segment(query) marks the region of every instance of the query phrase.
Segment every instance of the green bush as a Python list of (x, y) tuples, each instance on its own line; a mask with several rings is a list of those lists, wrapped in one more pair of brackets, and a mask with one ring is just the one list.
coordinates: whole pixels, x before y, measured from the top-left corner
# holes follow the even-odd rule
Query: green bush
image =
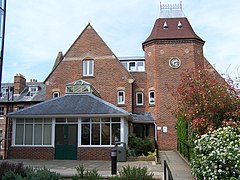
[(135, 150), (136, 155), (139, 156), (143, 154), (146, 156), (148, 155), (148, 152), (154, 152), (155, 148), (154, 141), (154, 139), (149, 137), (143, 139), (139, 137), (137, 137), (134, 135), (129, 135), (128, 140), (128, 146), (131, 150)]
[(57, 172), (52, 172), (46, 168), (45, 167), (43, 168), (27, 168), (26, 175), (26, 179), (29, 180), (43, 180), (41, 179), (48, 180), (59, 180), (60, 178), (60, 174), (56, 173)]
[(18, 174), (16, 174), (12, 171), (8, 171), (5, 173), (4, 174), (2, 178), (2, 180), (23, 180), (23, 178)]
[[(2, 161), (4, 162), (1, 162), (0, 167), (0, 179), (2, 179), (2, 178), (6, 172), (10, 171), (15, 174), (17, 174), (23, 177), (27, 176), (26, 175), (26, 169), (23, 165), (22, 163), (14, 164), (15, 163), (10, 163), (6, 161)], [(10, 172), (9, 175), (11, 174)]]
[(153, 173), (149, 173), (147, 167), (132, 167), (128, 165), (129, 166), (123, 167), (121, 167), (123, 168), (119, 170), (119, 175), (120, 179), (125, 180), (152, 180), (153, 178)]
[(195, 142), (194, 154), (192, 164), (192, 171), (195, 176), (200, 180), (207, 179), (229, 179), (235, 177), (235, 172), (240, 172), (240, 155), (239, 151), (240, 147), (240, 126), (236, 127), (232, 127), (228, 126), (229, 127), (224, 127), (209, 133), (201, 136), (201, 138), (197, 139)]
[(90, 170), (86, 170), (84, 166), (82, 165), (80, 165), (76, 167), (77, 173), (72, 179), (75, 180), (98, 180), (105, 179), (100, 175), (99, 175), (97, 170), (95, 169)]

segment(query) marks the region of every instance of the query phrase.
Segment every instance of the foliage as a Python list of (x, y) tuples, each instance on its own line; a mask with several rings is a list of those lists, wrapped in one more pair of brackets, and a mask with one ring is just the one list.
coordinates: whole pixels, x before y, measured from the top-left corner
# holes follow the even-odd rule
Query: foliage
[(0, 179), (10, 180), (14, 179), (19, 180), (23, 179), (36, 180), (43, 180), (41, 179), (50, 180), (56, 180), (60, 179), (60, 175), (54, 172), (51, 172), (45, 168), (35, 168), (37, 169), (29, 168), (30, 167), (25, 168), (22, 163), (15, 164), (7, 162), (8, 161), (3, 161), (0, 165)]
[[(23, 177), (27, 176), (26, 175), (26, 169), (23, 165), (22, 163), (15, 164), (7, 162), (8, 161), (3, 161), (2, 163), (1, 161), (0, 168), (0, 179), (2, 179), (2, 178), (6, 172), (10, 171), (15, 174), (17, 174)], [(10, 172), (7, 176), (11, 175), (11, 174)]]
[(123, 167), (121, 167), (123, 168), (119, 170), (119, 173), (120, 179), (125, 180), (130, 180), (128, 179), (135, 180), (152, 180), (153, 178), (153, 173), (148, 172), (148, 168), (146, 167), (136, 167), (134, 166), (132, 167), (128, 165), (129, 166)]
[(155, 148), (154, 143), (154, 139), (149, 137), (143, 139), (139, 137), (137, 137), (133, 134), (134, 135), (129, 135), (128, 140), (128, 145), (131, 150), (135, 150), (137, 156), (139, 156), (143, 154), (146, 156), (150, 153), (147, 152), (154, 152)]
[(59, 180), (60, 178), (60, 174), (56, 173), (57, 172), (52, 172), (46, 168), (45, 167), (43, 168), (27, 168), (26, 175), (26, 179), (33, 180), (43, 180), (41, 179), (48, 180)]
[(240, 99), (236, 91), (222, 79), (216, 78), (216, 76), (207, 70), (189, 70), (182, 74), (181, 81), (174, 94), (174, 96), (178, 103), (178, 109), (176, 114), (184, 116), (189, 123), (193, 126), (193, 130), (196, 134), (201, 135), (207, 132), (207, 131), (217, 129), (222, 126), (223, 120), (229, 120), (240, 121)]
[(89, 179), (94, 180), (98, 180), (105, 179), (100, 175), (99, 175), (97, 170), (95, 169), (90, 170), (86, 170), (84, 166), (83, 165), (79, 165), (76, 167), (77, 173), (73, 178), (73, 180), (89, 180)]
[(195, 144), (194, 153), (192, 164), (192, 172), (199, 180), (204, 179), (229, 179), (235, 176), (234, 172), (239, 171), (240, 173), (240, 126), (233, 127), (227, 126), (214, 131), (207, 134), (203, 135), (199, 139), (195, 140)]
[(2, 178), (2, 180), (23, 180), (23, 178), (18, 174), (16, 174), (12, 171), (8, 171), (5, 173), (4, 174)]
[(189, 130), (188, 123), (183, 117), (179, 115), (178, 118), (177, 125), (176, 123), (177, 131), (178, 147), (177, 147), (179, 152), (189, 161), (191, 161), (193, 154), (193, 144), (192, 135), (189, 135), (190, 131)]

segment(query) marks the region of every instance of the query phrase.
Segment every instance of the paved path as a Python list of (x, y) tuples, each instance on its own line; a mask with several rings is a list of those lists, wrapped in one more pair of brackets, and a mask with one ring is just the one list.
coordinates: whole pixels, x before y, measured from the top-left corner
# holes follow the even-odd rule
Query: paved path
[(186, 163), (178, 153), (174, 151), (162, 151), (160, 154), (161, 163), (163, 166), (163, 162), (165, 159), (172, 173), (173, 177), (174, 180), (192, 180), (194, 179), (192, 175), (191, 174), (191, 170), (190, 166)]
[[(111, 161), (89, 161), (67, 160), (41, 160), (19, 159), (8, 159), (7, 161), (15, 163), (22, 162), (25, 166), (38, 167), (46, 167), (46, 168), (61, 174), (61, 175), (67, 177), (72, 176), (77, 173), (75, 167), (81, 164), (87, 169), (92, 169), (96, 168), (100, 174), (104, 177), (111, 177)], [(160, 153), (161, 164), (157, 164), (153, 161), (139, 161), (117, 162), (117, 170), (124, 166), (128, 165), (133, 166), (148, 167), (150, 172), (154, 173), (154, 178), (159, 180), (163, 179), (163, 160), (166, 160), (173, 174), (174, 180), (189, 180), (194, 178), (191, 175), (190, 168), (188, 164), (179, 156), (179, 154), (174, 151), (164, 151)]]

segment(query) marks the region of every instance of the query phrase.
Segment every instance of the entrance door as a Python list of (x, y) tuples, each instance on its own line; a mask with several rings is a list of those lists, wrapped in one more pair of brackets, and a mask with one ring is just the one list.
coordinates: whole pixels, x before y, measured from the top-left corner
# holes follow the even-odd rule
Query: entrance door
[(55, 159), (74, 160), (78, 159), (77, 158), (77, 125), (71, 124), (56, 124), (55, 129)]

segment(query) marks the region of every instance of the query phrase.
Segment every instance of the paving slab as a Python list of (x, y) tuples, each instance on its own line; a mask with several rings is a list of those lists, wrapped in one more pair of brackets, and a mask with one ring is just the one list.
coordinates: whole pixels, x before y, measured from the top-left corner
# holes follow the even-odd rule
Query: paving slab
[[(83, 165), (87, 170), (94, 169), (94, 168), (98, 170), (98, 173), (104, 177), (108, 177), (112, 176), (111, 173), (111, 161), (90, 161), (68, 160), (43, 160), (21, 159), (7, 159), (6, 161), (14, 163), (22, 163), (26, 166), (35, 167), (45, 167), (50, 170), (59, 173), (63, 176), (68, 177), (74, 176), (77, 172), (75, 168), (79, 165)], [(154, 174), (154, 178), (159, 180), (164, 179), (163, 174), (163, 161), (166, 160), (171, 171), (173, 176), (174, 180), (192, 180), (194, 179), (191, 173), (191, 169), (188, 163), (186, 163), (179, 154), (175, 151), (160, 151), (160, 157), (161, 163), (156, 165), (155, 161), (137, 161), (117, 162), (117, 168), (118, 170), (125, 166), (129, 165), (130, 166), (147, 167), (149, 171)], [(0, 160), (0, 162), (2, 161), (4, 160)]]
[(191, 173), (191, 168), (189, 164), (177, 153), (179, 152), (173, 151), (161, 151), (160, 154), (161, 163), (163, 164), (163, 163), (165, 159), (172, 173), (173, 177), (174, 180), (193, 180), (194, 178)]

